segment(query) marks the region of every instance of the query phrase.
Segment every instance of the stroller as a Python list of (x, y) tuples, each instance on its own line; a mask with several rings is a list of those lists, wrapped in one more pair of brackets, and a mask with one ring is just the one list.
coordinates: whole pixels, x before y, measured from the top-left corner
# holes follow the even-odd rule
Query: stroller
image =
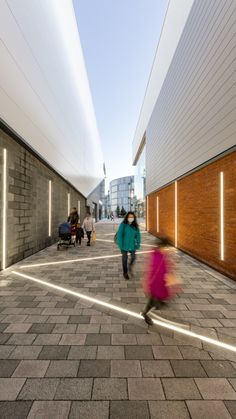
[(76, 225), (72, 225), (68, 222), (65, 222), (59, 225), (59, 237), (60, 239), (57, 245), (57, 250), (59, 250), (61, 246), (66, 246), (67, 249), (70, 245), (73, 245), (75, 248), (76, 238)]

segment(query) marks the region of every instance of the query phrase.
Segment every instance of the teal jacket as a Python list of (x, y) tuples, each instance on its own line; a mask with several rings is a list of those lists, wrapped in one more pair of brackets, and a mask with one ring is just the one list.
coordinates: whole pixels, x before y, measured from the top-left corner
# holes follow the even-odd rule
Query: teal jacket
[(129, 225), (130, 224), (125, 224), (122, 222), (119, 227), (117, 234), (117, 239), (118, 247), (120, 248), (121, 252), (122, 250), (127, 251), (134, 251), (140, 248), (141, 237), (139, 229)]

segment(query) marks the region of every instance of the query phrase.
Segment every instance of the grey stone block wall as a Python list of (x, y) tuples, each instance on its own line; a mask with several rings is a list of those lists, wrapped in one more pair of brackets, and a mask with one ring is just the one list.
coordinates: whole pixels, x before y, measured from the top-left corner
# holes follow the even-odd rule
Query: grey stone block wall
[[(71, 207), (78, 207), (78, 200), (80, 200), (81, 214), (81, 219), (85, 217), (86, 199), (76, 190), (61, 177), (26, 148), (0, 129), (0, 229), (0, 270), (2, 267), (2, 242), (3, 192), (3, 149), (7, 148), (7, 259), (6, 264), (8, 266), (54, 243), (58, 238), (58, 225), (67, 219), (68, 207), (68, 193), (70, 193)], [(50, 179), (52, 183), (52, 219), (51, 237), (48, 236), (49, 183)]]

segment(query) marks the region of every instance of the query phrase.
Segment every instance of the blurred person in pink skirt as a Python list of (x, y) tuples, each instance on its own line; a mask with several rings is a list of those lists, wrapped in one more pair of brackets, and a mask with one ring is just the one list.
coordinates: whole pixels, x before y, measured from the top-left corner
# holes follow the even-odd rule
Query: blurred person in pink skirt
[(176, 295), (176, 293), (180, 291), (180, 287), (175, 278), (173, 271), (173, 263), (170, 258), (165, 248), (168, 246), (169, 242), (166, 237), (162, 237), (158, 243), (158, 247), (155, 247), (150, 255), (147, 272), (144, 279), (143, 286), (145, 294), (148, 296), (148, 301), (145, 308), (141, 314), (147, 324), (152, 325), (153, 323), (152, 319), (148, 316), (148, 312), (154, 307), (158, 309), (168, 301)]

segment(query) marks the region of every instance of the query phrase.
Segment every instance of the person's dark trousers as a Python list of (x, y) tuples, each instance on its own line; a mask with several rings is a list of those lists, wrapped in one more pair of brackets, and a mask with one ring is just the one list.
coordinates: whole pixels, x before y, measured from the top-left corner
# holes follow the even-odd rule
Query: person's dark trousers
[(81, 243), (82, 237), (80, 236), (78, 237), (79, 245), (81, 245)]
[[(124, 275), (128, 274), (128, 251), (126, 251), (122, 250), (122, 259), (123, 273)], [(135, 251), (131, 251), (131, 261), (129, 265), (130, 267), (131, 268), (135, 261), (136, 257)]]
[(158, 309), (160, 306), (160, 302), (158, 300), (151, 297), (150, 297), (144, 310), (142, 314), (145, 315), (154, 307)]
[(92, 231), (88, 231), (86, 232), (88, 240), (87, 245), (90, 246), (91, 239), (91, 235)]

